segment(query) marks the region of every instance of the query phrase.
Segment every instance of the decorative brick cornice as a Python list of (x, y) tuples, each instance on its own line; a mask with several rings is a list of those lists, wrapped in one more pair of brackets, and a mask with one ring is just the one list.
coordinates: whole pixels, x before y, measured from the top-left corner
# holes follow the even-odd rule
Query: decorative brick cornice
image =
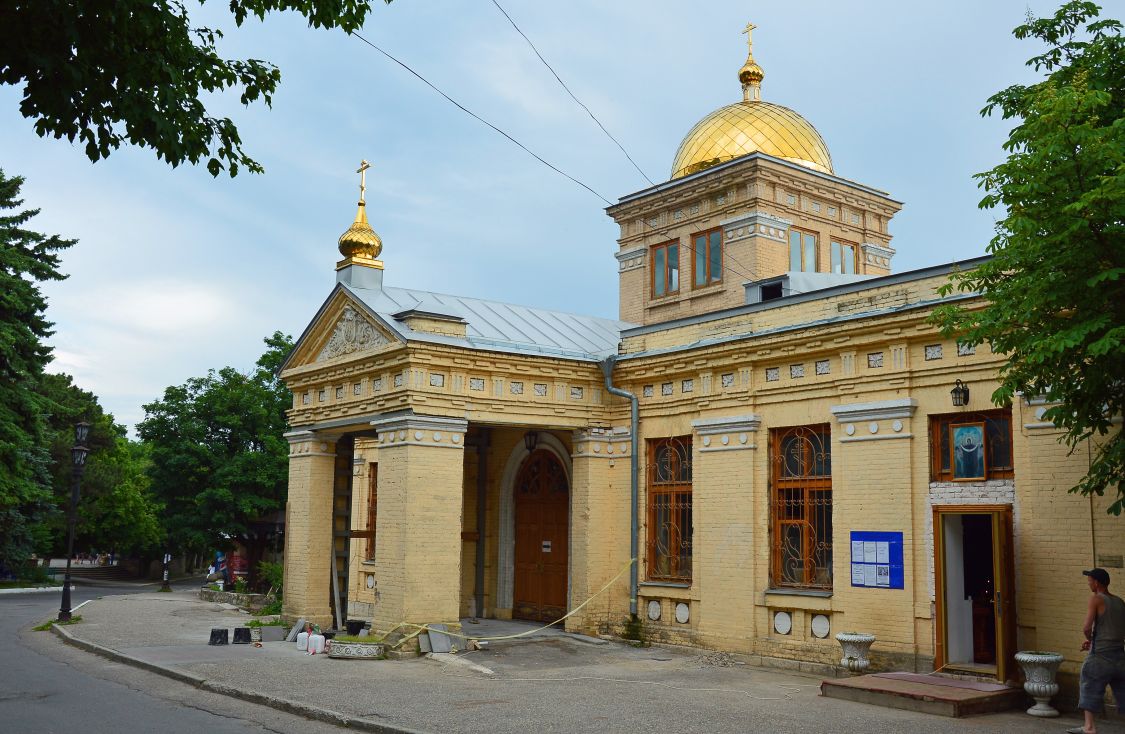
[(830, 411), (840, 423), (864, 421), (911, 418), (917, 408), (918, 402), (913, 398), (902, 398), (889, 400), (831, 406)]
[(752, 434), (760, 428), (761, 418), (756, 413), (746, 415), (699, 419), (692, 421), (693, 432), (700, 436), (699, 447), (700, 452), (730, 450), (757, 449)]
[(326, 457), (336, 457), (335, 452), (328, 450), (331, 442), (317, 435), (314, 431), (306, 430), (295, 430), (283, 434), (289, 443), (290, 447), (289, 457), (309, 457), (313, 456)]
[(733, 241), (754, 236), (763, 237), (782, 242), (786, 241), (787, 231), (791, 224), (791, 220), (762, 211), (755, 211), (727, 219), (721, 220), (719, 224), (723, 228), (727, 241)]
[(467, 419), (438, 416), (419, 415), (410, 412), (390, 415), (376, 419), (369, 422), (378, 434), (378, 442), (379, 446), (416, 445), (440, 448), (451, 448), (462, 449), (468, 424)]
[(624, 427), (600, 428), (575, 430), (572, 435), (573, 458), (595, 458), (614, 459), (628, 456), (631, 444), (631, 434), (628, 428)]

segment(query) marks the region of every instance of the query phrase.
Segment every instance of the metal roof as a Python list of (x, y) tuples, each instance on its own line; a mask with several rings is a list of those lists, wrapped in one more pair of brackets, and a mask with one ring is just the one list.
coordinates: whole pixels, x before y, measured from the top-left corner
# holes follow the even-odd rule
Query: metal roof
[[(512, 353), (535, 354), (585, 360), (598, 360), (617, 353), (621, 330), (637, 326), (628, 322), (549, 310), (461, 296), (450, 295), (421, 290), (401, 288), (363, 289), (340, 284), (345, 290), (379, 316), (405, 340), (430, 342)], [(467, 323), (465, 338), (411, 330), (407, 325), (393, 316), (411, 310), (459, 317)]]

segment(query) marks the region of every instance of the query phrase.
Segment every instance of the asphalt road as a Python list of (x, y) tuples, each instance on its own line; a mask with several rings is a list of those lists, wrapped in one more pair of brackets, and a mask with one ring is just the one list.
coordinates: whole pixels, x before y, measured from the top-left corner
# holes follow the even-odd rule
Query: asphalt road
[[(4, 734), (109, 734), (150, 732), (164, 734), (246, 734), (268, 732), (311, 734), (339, 733), (340, 728), (211, 693), (141, 670), (116, 663), (66, 645), (52, 633), (31, 631), (32, 627), (57, 616), (61, 593), (0, 594), (0, 617), (11, 635), (0, 656), (0, 731)], [(73, 604), (101, 596), (154, 590), (152, 586), (77, 586), (72, 593)]]

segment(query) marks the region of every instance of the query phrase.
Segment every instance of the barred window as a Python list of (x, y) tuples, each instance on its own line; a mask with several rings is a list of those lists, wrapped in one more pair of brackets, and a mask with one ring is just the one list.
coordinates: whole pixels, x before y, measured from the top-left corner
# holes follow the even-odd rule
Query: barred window
[(690, 582), (692, 575), (692, 445), (690, 436), (652, 440), (648, 441), (647, 494), (648, 510), (647, 575), (650, 580), (662, 580), (678, 582)]
[(771, 586), (830, 590), (832, 586), (832, 506), (830, 430), (828, 424), (771, 430), (771, 462), (770, 481), (771, 503)]

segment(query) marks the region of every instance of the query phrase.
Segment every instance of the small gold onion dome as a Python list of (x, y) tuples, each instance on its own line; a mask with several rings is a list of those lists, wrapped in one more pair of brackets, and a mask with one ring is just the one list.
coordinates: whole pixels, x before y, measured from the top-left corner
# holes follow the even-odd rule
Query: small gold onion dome
[(740, 69), (738, 76), (739, 80), (742, 84), (759, 83), (764, 79), (764, 73), (761, 67), (753, 60), (751, 55)]
[(358, 205), (358, 211), (354, 222), (339, 238), (338, 245), (340, 253), (345, 257), (357, 257), (373, 259), (378, 258), (382, 248), (381, 239), (370, 226), (367, 219), (365, 208), (365, 204), (362, 200)]

